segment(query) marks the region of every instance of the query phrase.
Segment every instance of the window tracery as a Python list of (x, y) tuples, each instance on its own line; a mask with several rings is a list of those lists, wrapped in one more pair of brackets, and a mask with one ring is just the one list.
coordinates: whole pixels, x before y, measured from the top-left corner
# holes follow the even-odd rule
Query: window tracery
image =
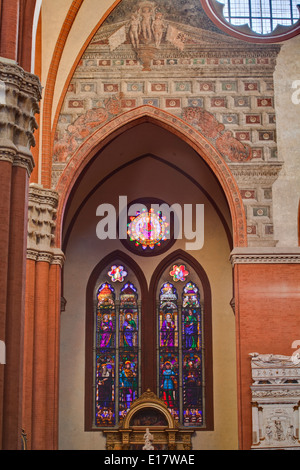
[(208, 15), (214, 22), (228, 33), (241, 39), (256, 42), (275, 42), (284, 40), (300, 33), (300, 8), (298, 0), (246, 0), (242, 1), (236, 0), (202, 0), (203, 7)]

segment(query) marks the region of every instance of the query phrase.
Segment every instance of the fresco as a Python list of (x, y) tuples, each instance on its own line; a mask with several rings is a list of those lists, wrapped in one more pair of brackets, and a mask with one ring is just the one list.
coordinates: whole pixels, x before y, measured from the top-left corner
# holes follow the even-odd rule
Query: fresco
[[(258, 191), (257, 184), (245, 187), (244, 180), (239, 187), (244, 190), (255, 191), (261, 197), (255, 201), (256, 209), (263, 209), (271, 203), (264, 198), (264, 189), (271, 189), (273, 179), (268, 177), (269, 167), (274, 174), (274, 164), (278, 164), (276, 137), (276, 119), (274, 107), (273, 74), (280, 45), (252, 45), (232, 38), (217, 29), (204, 13), (198, 0), (182, 1), (157, 0), (153, 1), (123, 0), (112, 12), (95, 34), (77, 66), (66, 93), (57, 125), (53, 150), (52, 186), (55, 187), (66, 165), (81, 144), (97, 130), (121, 114), (144, 105), (155, 107), (164, 110), (189, 124), (210, 141), (229, 165), (264, 164), (263, 181), (258, 181), (262, 189)], [(256, 219), (252, 207), (246, 210), (249, 221), (248, 235), (257, 237), (259, 229), (260, 235), (272, 239), (272, 218), (265, 219), (262, 226)], [(262, 182), (267, 184), (267, 188), (261, 186)]]

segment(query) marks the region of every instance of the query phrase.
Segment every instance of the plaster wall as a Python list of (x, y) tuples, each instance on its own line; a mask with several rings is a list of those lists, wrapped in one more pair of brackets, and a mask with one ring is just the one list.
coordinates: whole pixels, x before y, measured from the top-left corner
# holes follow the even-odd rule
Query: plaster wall
[(273, 187), (274, 209), (274, 238), (278, 241), (277, 246), (286, 247), (298, 247), (298, 211), (300, 196), (300, 151), (299, 147), (300, 135), (300, 56), (299, 52), (300, 48), (300, 36), (297, 36), (284, 44), (278, 58), (274, 76), (276, 116), (277, 126), (278, 148), (278, 155), (279, 159), (284, 161), (284, 166), (278, 178)]

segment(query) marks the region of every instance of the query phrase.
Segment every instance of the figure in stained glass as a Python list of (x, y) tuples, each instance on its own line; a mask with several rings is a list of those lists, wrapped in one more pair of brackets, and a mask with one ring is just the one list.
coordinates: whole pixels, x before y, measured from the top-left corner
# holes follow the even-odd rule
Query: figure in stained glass
[(125, 349), (132, 348), (134, 345), (134, 337), (137, 327), (135, 322), (133, 318), (133, 314), (131, 310), (127, 310), (125, 315), (125, 319), (122, 327), (124, 336), (124, 343), (123, 345)]
[(165, 403), (169, 408), (173, 408), (174, 407), (175, 399), (175, 373), (172, 369), (172, 365), (170, 361), (166, 361), (162, 372), (163, 379), (163, 383), (161, 387), (163, 391), (163, 398)]
[(110, 347), (112, 338), (113, 324), (109, 314), (105, 313), (103, 316), (102, 320), (100, 323), (100, 331), (99, 344), (100, 348)]
[(184, 313), (184, 330), (185, 344), (185, 348), (189, 350), (195, 349), (197, 348), (198, 340), (198, 325), (197, 318), (195, 312), (191, 309), (188, 310), (188, 311)]
[(192, 353), (184, 357), (184, 404), (189, 407), (191, 406), (196, 407), (200, 405), (199, 401), (201, 397), (201, 361), (199, 356)]
[(111, 366), (105, 363), (101, 365), (101, 370), (100, 370), (98, 378), (99, 378), (98, 385), (98, 399), (101, 404), (105, 407), (109, 407), (112, 399), (112, 385)]
[(168, 346), (173, 347), (175, 343), (175, 330), (176, 326), (173, 317), (172, 313), (166, 313), (165, 316), (161, 329), (161, 346), (165, 347)]
[(127, 408), (129, 409), (132, 402), (136, 397), (137, 382), (136, 379), (136, 373), (134, 370), (134, 364), (131, 363), (131, 361), (127, 360), (121, 370), (120, 377), (120, 383), (122, 395), (122, 402), (126, 404)]
[[(139, 326), (138, 291), (132, 283), (124, 281), (128, 273), (125, 267), (114, 264), (110, 269), (106, 268), (106, 275), (111, 277), (112, 282), (123, 282), (120, 289), (115, 290), (113, 286), (107, 282), (102, 283), (96, 293), (97, 304), (96, 319), (96, 362), (95, 385), (95, 426), (100, 427), (115, 426), (125, 417), (132, 402), (138, 395), (139, 349), (138, 324)], [(116, 364), (119, 372), (115, 373)]]

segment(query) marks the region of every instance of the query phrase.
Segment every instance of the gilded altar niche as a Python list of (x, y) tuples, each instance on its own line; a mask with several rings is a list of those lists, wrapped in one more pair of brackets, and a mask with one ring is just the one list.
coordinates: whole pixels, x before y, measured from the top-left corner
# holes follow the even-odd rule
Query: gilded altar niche
[(163, 450), (183, 450), (187, 451), (192, 449), (191, 438), (194, 431), (181, 428), (171, 415), (165, 403), (148, 389), (141, 397), (135, 400), (125, 418), (120, 425), (118, 429), (102, 431), (106, 436), (106, 450), (152, 450), (156, 451)]

